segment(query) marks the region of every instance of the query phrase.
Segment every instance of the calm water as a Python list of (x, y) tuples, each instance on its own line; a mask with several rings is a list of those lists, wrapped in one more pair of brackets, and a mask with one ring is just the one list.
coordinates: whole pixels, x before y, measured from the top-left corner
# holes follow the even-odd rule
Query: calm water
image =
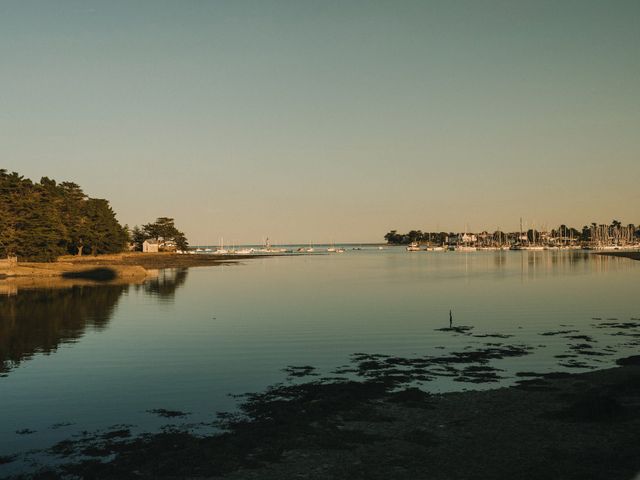
[[(182, 423), (210, 421), (216, 411), (232, 409), (237, 401), (228, 395), (257, 390), (287, 378), (282, 369), (289, 365), (314, 365), (324, 374), (349, 362), (349, 355), (356, 352), (381, 353), (407, 356), (457, 351), (493, 340), (435, 330), (448, 326), (449, 309), (453, 310), (454, 324), (473, 326), (475, 334), (510, 334), (507, 344), (526, 344), (536, 347), (531, 355), (495, 362), (510, 377), (518, 371), (556, 371), (565, 369), (553, 355), (566, 353), (569, 341), (561, 335), (543, 336), (548, 331), (571, 328), (594, 337), (600, 347), (614, 347), (616, 354), (585, 359), (591, 367), (606, 367), (639, 348), (625, 336), (615, 336), (611, 330), (593, 327), (609, 318), (622, 322), (640, 316), (638, 289), (640, 262), (585, 254), (553, 252), (406, 253), (403, 249), (368, 250), (332, 255), (256, 259), (235, 265), (160, 272), (159, 277), (142, 285), (82, 287), (53, 290), (19, 290), (17, 294), (0, 296), (0, 455), (44, 447), (82, 431), (102, 429), (117, 424), (132, 424), (134, 432), (154, 430), (170, 422), (147, 411), (162, 408), (192, 412)], [(496, 387), (439, 379), (423, 386), (430, 391)], [(0, 466), (0, 476), (16, 466)], [(34, 433), (15, 433), (26, 429)]]

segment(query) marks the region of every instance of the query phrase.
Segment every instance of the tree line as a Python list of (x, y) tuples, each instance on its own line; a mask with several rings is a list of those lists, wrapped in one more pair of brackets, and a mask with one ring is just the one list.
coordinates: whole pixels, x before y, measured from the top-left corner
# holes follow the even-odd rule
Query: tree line
[(85, 253), (97, 254), (121, 252), (127, 245), (129, 238), (127, 227), (121, 226), (107, 200), (89, 197), (84, 193), (79, 185), (71, 182), (57, 182), (45, 176), (37, 183), (14, 172), (9, 173), (4, 169), (0, 169), (0, 257), (16, 255), (22, 260), (51, 261), (62, 255), (69, 254), (81, 255)]
[[(567, 238), (571, 238), (579, 242), (589, 242), (595, 240), (597, 236), (605, 232), (610, 237), (614, 237), (622, 232), (630, 232), (630, 236), (636, 238), (640, 238), (640, 229), (633, 224), (624, 225), (619, 221), (614, 219), (610, 224), (598, 224), (594, 221), (589, 225), (584, 225), (580, 230), (563, 224), (558, 227), (547, 232), (551, 236), (555, 238), (560, 237)], [(441, 244), (446, 242), (448, 238), (455, 237), (459, 233), (449, 232), (424, 232), (420, 230), (412, 230), (406, 233), (400, 233), (396, 230), (392, 230), (383, 236), (388, 244), (404, 245), (409, 244), (414, 242), (423, 243)], [(518, 239), (520, 232), (503, 232), (498, 230), (492, 233), (482, 232), (496, 238), (509, 239)], [(524, 237), (531, 241), (537, 238), (539, 239), (542, 232), (538, 230), (529, 229), (522, 232)]]
[(57, 182), (47, 177), (35, 182), (14, 172), (10, 173), (0, 168), (0, 257), (17, 256), (20, 260), (41, 261), (52, 261), (62, 255), (105, 254), (122, 252), (129, 249), (131, 242), (136, 250), (142, 250), (142, 243), (147, 239), (155, 239), (164, 245), (169, 244), (180, 250), (187, 250), (189, 244), (184, 234), (176, 228), (172, 218), (160, 217), (155, 222), (136, 227), (131, 231), (120, 224), (107, 200), (92, 198), (85, 194), (79, 185), (71, 182)]

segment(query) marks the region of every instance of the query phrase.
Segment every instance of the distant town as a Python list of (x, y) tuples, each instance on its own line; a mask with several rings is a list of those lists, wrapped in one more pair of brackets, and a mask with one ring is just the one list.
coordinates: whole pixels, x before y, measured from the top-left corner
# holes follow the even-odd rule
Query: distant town
[(615, 250), (640, 250), (640, 228), (633, 224), (623, 225), (619, 220), (614, 220), (609, 224), (598, 224), (594, 222), (579, 229), (564, 224), (552, 229), (524, 228), (521, 219), (519, 231), (513, 232), (496, 231), (468, 232), (424, 232), (420, 230), (412, 230), (407, 233), (398, 233), (395, 229), (383, 236), (389, 245), (406, 245), (408, 251), (429, 250), (457, 250), (461, 251), (484, 250), (537, 250), (560, 249)]

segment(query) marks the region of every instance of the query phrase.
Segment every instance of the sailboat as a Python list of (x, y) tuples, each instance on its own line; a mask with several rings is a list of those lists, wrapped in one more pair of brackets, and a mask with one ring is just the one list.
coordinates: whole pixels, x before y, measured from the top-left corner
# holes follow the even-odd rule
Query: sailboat
[(223, 238), (224, 237), (221, 237), (220, 242), (220, 247), (212, 253), (217, 254), (227, 254), (230, 252), (226, 249), (224, 249)]
[[(469, 241), (469, 236), (467, 235), (467, 231), (468, 227), (465, 223), (465, 229), (463, 237), (463, 244), (461, 245), (458, 243), (454, 248), (455, 251), (466, 252), (475, 251), (477, 250), (476, 246), (473, 246), (469, 244), (470, 240)], [(459, 243), (459, 239), (458, 237), (458, 241)]]
[(416, 251), (420, 251), (420, 248), (418, 243), (416, 242), (411, 242), (406, 248), (407, 251), (412, 251), (410, 252)]
[(536, 238), (536, 236), (535, 221), (532, 226), (532, 242), (526, 247), (524, 248), (527, 250), (531, 250), (536, 251), (545, 249), (543, 245), (538, 245)]
[(429, 237), (428, 246), (423, 250), (428, 251), (444, 251), (445, 249), (443, 246), (433, 245), (431, 239), (431, 234), (429, 231)]

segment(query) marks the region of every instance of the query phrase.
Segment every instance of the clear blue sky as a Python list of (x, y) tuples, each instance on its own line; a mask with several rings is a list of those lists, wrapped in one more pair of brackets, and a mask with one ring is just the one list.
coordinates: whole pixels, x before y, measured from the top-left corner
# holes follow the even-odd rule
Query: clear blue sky
[(588, 0), (350, 1), (50, 1), (8, 0), (0, 3), (0, 166), (38, 180), (42, 176), (78, 182), (90, 196), (109, 198), (122, 223), (143, 224), (159, 216), (173, 216), (193, 243), (216, 242), (221, 235), (229, 242), (257, 242), (267, 235), (277, 241), (377, 241), (390, 229), (517, 228), (519, 217), (541, 224), (620, 220), (640, 224), (640, 2)]

